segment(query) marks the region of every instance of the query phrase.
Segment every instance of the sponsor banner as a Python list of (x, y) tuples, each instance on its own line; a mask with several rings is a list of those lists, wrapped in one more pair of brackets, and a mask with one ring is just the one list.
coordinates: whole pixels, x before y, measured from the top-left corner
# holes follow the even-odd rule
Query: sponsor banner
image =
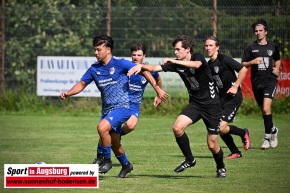
[(290, 59), (283, 59), (281, 60), (282, 64), (281, 63), (282, 69), (280, 75), (278, 78), (278, 83), (276, 92), (276, 96), (280, 98), (284, 98), (289, 96), (290, 94)]
[[(68, 56), (64, 57), (52, 56), (39, 56), (37, 59), (37, 96), (59, 96), (61, 92), (67, 91), (77, 83), (89, 67), (96, 61), (96, 57), (76, 57)], [(163, 85), (163, 89), (172, 96), (184, 97), (188, 96), (186, 89), (183, 82), (177, 73), (169, 72), (160, 72), (160, 77), (161, 75)], [(100, 97), (100, 93), (93, 81), (80, 93), (74, 96), (81, 97)], [(163, 58), (145, 58), (144, 63), (146, 64), (161, 65)], [(153, 97), (157, 95), (151, 85), (148, 85), (145, 90), (144, 97)], [(131, 60), (131, 57), (123, 57), (128, 60)]]
[[(37, 59), (37, 96), (59, 96), (61, 92), (67, 91), (77, 83), (78, 83), (83, 75), (90, 66), (95, 62), (96, 62), (96, 58), (92, 57), (67, 57), (45, 56), (39, 56)], [(91, 83), (79, 94), (74, 96), (77, 96), (100, 97), (100, 93), (95, 84)]]
[[(37, 59), (37, 96), (59, 96), (61, 92), (67, 91), (78, 82), (82, 76), (91, 65), (96, 61), (96, 57), (79, 57), (67, 56), (63, 57), (55, 56), (39, 56)], [(188, 97), (188, 93), (185, 86), (183, 82), (177, 73), (173, 72), (159, 72), (162, 80), (163, 89), (173, 97)], [(100, 93), (95, 84), (93, 82), (86, 87), (83, 91), (75, 96), (80, 97), (100, 97)], [(245, 97), (253, 97), (250, 80), (250, 68), (242, 85), (243, 93)], [(157, 65), (161, 65), (163, 58), (147, 57), (143, 60), (145, 64)], [(284, 80), (287, 75), (282, 74), (281, 79), (283, 81), (281, 88), (280, 83), (276, 93), (289, 93), (289, 86), (284, 87)], [(151, 85), (148, 85), (145, 90), (144, 97), (153, 97), (157, 95)], [(241, 62), (241, 58), (234, 58), (236, 61)], [(124, 59), (131, 60), (131, 57), (123, 57)], [(210, 58), (206, 58), (207, 62)], [(288, 76), (288, 82), (289, 80), (289, 74)], [(289, 72), (289, 69), (286, 71)], [(288, 65), (289, 67), (289, 60)]]
[(92, 164), (4, 164), (4, 188), (99, 188), (99, 180), (98, 165)]

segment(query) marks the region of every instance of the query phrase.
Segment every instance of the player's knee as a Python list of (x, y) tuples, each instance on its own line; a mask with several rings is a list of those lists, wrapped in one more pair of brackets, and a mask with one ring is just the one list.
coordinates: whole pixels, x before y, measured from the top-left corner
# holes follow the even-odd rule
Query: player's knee
[(228, 123), (224, 121), (223, 120), (220, 124), (220, 135), (223, 135), (229, 132), (228, 125)]
[(102, 136), (108, 134), (109, 134), (109, 128), (108, 128), (101, 124), (100, 123), (97, 127), (97, 130), (100, 136)]
[(264, 106), (263, 109), (263, 113), (264, 115), (269, 114), (271, 114), (271, 108), (267, 106)]
[(172, 129), (175, 136), (179, 137), (180, 136), (184, 133), (184, 130), (182, 128), (174, 126)]
[(134, 124), (127, 124), (123, 129), (128, 132), (130, 132), (134, 130), (136, 125)]

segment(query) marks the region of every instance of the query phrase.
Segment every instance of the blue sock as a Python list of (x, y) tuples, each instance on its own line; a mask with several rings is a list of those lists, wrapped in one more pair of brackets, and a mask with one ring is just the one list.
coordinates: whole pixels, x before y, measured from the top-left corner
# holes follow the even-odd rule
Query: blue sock
[(100, 144), (98, 144), (97, 149), (97, 157), (99, 157), (103, 155), (104, 148), (105, 147)]
[(111, 157), (111, 146), (113, 145), (108, 145), (110, 146), (103, 146), (103, 153), (104, 159), (110, 159)]
[(119, 161), (121, 164), (122, 165), (127, 165), (129, 162), (126, 156), (126, 153), (123, 154), (115, 157), (119, 160)]

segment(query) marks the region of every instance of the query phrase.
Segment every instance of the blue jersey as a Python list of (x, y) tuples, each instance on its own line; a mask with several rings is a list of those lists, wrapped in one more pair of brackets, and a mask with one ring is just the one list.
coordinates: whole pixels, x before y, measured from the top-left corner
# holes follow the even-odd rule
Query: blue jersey
[(127, 73), (135, 64), (130, 61), (123, 59), (112, 57), (110, 61), (107, 65), (103, 65), (103, 63), (99, 62), (94, 63), (85, 73), (80, 79), (88, 84), (94, 81), (96, 85), (101, 93), (102, 103), (102, 114), (105, 115), (114, 109), (122, 107), (128, 108), (130, 107), (131, 97), (129, 89), (129, 78), (127, 75)]
[[(134, 74), (130, 76), (129, 83), (129, 88), (131, 92), (132, 98), (132, 102), (135, 103), (141, 103), (142, 99), (145, 89), (146, 85), (147, 87), (148, 82), (145, 77), (144, 77), (140, 75), (136, 75)], [(159, 78), (159, 73), (155, 72), (152, 72), (151, 75), (157, 80), (158, 76)]]

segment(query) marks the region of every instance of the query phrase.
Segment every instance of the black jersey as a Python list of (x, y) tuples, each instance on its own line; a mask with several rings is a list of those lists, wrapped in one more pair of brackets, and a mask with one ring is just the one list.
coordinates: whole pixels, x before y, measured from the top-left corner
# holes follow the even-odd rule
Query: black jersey
[(269, 42), (268, 40), (266, 45), (261, 45), (256, 42), (258, 41), (254, 41), (253, 43), (249, 45), (245, 48), (244, 53), (242, 60), (242, 62), (247, 62), (254, 59), (258, 57), (262, 57), (262, 60), (260, 64), (251, 66), (251, 79), (252, 83), (267, 82), (263, 80), (272, 79), (277, 79), (277, 77), (272, 73), (273, 65), (273, 60), (276, 61), (280, 60), (280, 55), (279, 50), (277, 45), (270, 41)]
[[(243, 65), (235, 60), (223, 54), (219, 53), (218, 52), (217, 58), (213, 61), (209, 60), (208, 63), (211, 73), (219, 92), (219, 96), (221, 101), (221, 104), (223, 104), (228, 100), (230, 100), (233, 96), (229, 94), (227, 94), (227, 92), (235, 83), (237, 79), (235, 72), (239, 72), (243, 67)], [(241, 92), (241, 88), (239, 87), (237, 92)]]
[(178, 73), (181, 78), (183, 81), (188, 91), (189, 95), (189, 102), (193, 102), (197, 104), (205, 105), (212, 104), (219, 104), (219, 98), (216, 92), (216, 90), (213, 79), (211, 75), (211, 72), (205, 59), (203, 55), (199, 53), (194, 53), (191, 58), (191, 61), (200, 61), (203, 63), (202, 64), (198, 69), (186, 67), (181, 65), (174, 64), (170, 64), (162, 65), (162, 70), (166, 72), (167, 71), (174, 72)]

